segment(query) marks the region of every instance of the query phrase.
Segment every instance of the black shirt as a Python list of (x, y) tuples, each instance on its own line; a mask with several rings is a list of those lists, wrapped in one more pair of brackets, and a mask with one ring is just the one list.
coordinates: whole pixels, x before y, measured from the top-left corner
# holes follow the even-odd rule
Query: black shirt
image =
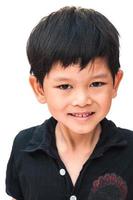
[(54, 118), (50, 118), (41, 125), (21, 131), (15, 138), (10, 158), (7, 166), (6, 183), (6, 193), (18, 200), (133, 200), (133, 132), (125, 129), (117, 128), (114, 123), (106, 119), (101, 122), (102, 130), (99, 141), (90, 157), (83, 166), (75, 185), (73, 186), (71, 179), (65, 167), (58, 154), (56, 146), (55, 135), (55, 127), (57, 122)]

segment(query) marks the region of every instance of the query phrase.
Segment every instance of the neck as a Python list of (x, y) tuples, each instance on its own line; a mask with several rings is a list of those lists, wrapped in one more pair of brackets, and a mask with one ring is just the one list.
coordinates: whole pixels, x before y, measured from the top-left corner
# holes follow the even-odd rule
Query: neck
[(55, 130), (56, 136), (56, 138), (57, 148), (61, 150), (59, 151), (65, 152), (69, 151), (67, 150), (74, 152), (79, 150), (80, 151), (84, 149), (89, 151), (94, 148), (98, 141), (100, 136), (101, 130), (101, 124), (97, 125), (93, 131), (85, 134), (80, 134), (74, 133), (68, 130), (68, 129), (58, 122), (56, 126), (56, 132)]

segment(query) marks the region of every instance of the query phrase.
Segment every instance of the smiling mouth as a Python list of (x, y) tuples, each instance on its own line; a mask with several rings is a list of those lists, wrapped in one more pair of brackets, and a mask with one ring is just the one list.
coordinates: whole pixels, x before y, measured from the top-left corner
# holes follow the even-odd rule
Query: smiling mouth
[(81, 118), (86, 118), (93, 115), (95, 113), (93, 112), (87, 112), (83, 113), (71, 113), (67, 114), (70, 115), (74, 117)]

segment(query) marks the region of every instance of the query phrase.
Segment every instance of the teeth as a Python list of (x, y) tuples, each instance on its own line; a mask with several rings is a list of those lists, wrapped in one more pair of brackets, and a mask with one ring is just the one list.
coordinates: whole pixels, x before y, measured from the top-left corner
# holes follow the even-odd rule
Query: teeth
[(79, 117), (83, 117), (84, 118), (89, 116), (93, 114), (92, 112), (88, 113), (85, 113), (81, 114), (77, 113), (73, 113), (72, 116)]

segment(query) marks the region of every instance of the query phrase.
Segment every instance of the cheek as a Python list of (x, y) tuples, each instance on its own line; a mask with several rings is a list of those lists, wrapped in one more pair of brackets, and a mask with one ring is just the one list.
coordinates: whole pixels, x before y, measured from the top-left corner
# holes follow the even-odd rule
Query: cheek
[(110, 108), (112, 100), (112, 92), (110, 91), (106, 92), (100, 93), (97, 95), (97, 102), (99, 105), (100, 106), (104, 109), (102, 110), (105, 110), (109, 108)]
[(67, 107), (68, 103), (67, 98), (61, 98), (58, 94), (54, 94), (56, 95), (50, 97), (50, 95), (47, 99), (47, 103), (48, 107), (51, 112), (57, 112), (62, 111)]

